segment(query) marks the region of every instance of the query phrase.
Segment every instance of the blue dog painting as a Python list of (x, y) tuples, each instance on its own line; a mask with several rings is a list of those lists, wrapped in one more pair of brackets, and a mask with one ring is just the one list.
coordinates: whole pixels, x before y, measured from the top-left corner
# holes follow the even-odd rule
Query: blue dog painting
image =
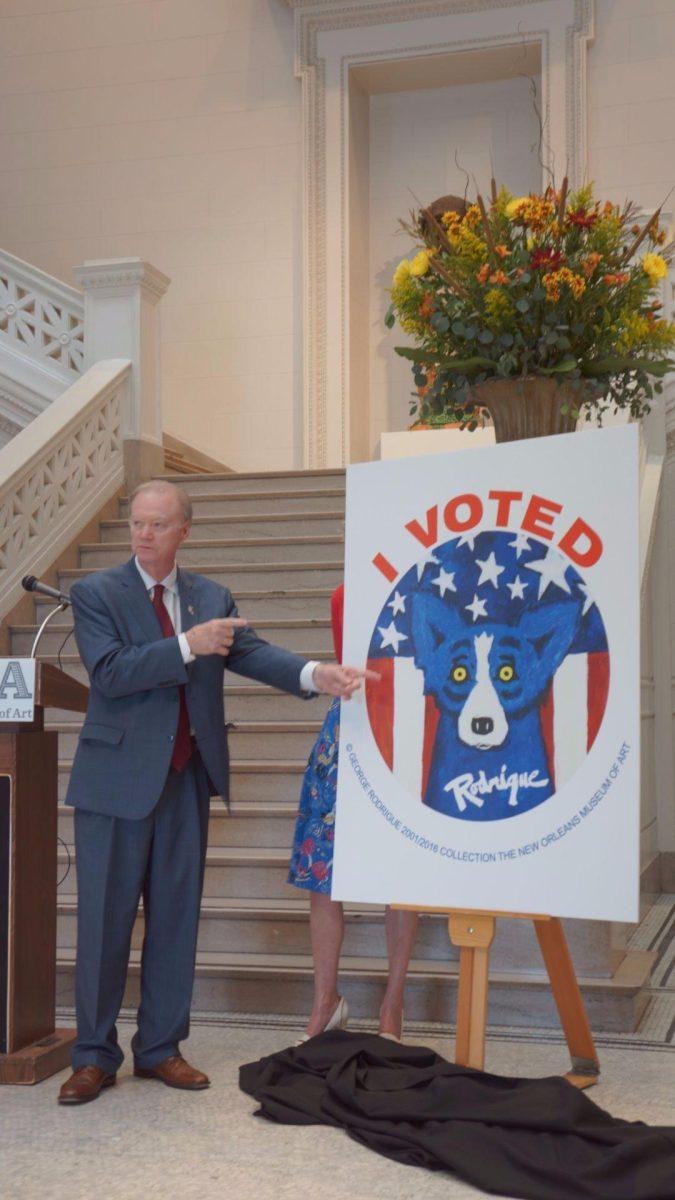
[(546, 801), (573, 775), (596, 738), (606, 703), (609, 675), (609, 655), (602, 617), (581, 575), (562, 554), (547, 544), (522, 533), (495, 531), (463, 536), (429, 551), (397, 584), (378, 617), (368, 656), (382, 680), (367, 687), (367, 702), (372, 731), (385, 762), (406, 787), (416, 791), (426, 805), (446, 815), (473, 821), (500, 820), (523, 813)]

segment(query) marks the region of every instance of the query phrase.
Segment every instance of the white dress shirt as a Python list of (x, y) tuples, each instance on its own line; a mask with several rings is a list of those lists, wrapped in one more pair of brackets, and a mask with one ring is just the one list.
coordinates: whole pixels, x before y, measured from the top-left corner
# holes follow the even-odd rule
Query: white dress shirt
[[(182, 632), (180, 601), (177, 584), (177, 567), (175, 563), (169, 574), (162, 581), (157, 581), (146, 572), (135, 557), (135, 564), (146, 588), (152, 603), (154, 590), (158, 582), (164, 587), (163, 600), (178, 639), (181, 654), (185, 664), (194, 661), (195, 657), (191, 652), (186, 633)], [(300, 675), (300, 686), (303, 691), (309, 693), (315, 693), (316, 689), (314, 685), (314, 669), (319, 664), (315, 661), (308, 661), (302, 669)]]

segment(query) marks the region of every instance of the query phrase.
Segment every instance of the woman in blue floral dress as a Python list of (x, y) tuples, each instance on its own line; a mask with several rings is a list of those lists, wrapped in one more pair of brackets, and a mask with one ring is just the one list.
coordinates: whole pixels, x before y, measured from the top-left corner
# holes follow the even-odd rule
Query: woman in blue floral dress
[[(288, 880), (294, 886), (310, 892), (310, 927), (314, 967), (314, 1001), (305, 1036), (311, 1037), (326, 1029), (346, 1026), (348, 1014), (347, 1002), (338, 992), (338, 973), (340, 953), (344, 936), (344, 915), (342, 903), (331, 899), (331, 891), (340, 716), (340, 699), (334, 699), (331, 703), (308, 761), (301, 792)], [(418, 914), (386, 908), (385, 922), (389, 969), (386, 992), (380, 1008), (379, 1033), (400, 1041), (403, 1019), (403, 996), (407, 972), (417, 927)], [(336, 657), (341, 662), (344, 590), (341, 584), (332, 595), (331, 610)]]

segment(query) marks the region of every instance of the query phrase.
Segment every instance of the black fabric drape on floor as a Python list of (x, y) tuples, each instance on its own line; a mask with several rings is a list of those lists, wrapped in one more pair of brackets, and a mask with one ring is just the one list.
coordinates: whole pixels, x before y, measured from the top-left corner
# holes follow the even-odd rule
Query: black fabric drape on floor
[(374, 1035), (360, 1035), (338, 1030), (322, 1034), (299, 1047), (289, 1048), (240, 1068), (240, 1088), (261, 1104), (257, 1114), (279, 1123), (336, 1125), (344, 1129), (353, 1139), (401, 1163), (448, 1171), (487, 1192), (533, 1200), (675, 1200), (675, 1127), (654, 1127), (614, 1119), (562, 1078), (526, 1079), (497, 1076), (453, 1065), (424, 1046), (400, 1045)]

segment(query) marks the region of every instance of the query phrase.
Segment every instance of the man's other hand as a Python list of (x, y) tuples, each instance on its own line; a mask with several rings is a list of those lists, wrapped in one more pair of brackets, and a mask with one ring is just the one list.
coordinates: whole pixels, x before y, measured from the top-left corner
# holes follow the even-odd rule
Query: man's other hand
[(248, 622), (243, 618), (232, 618), (214, 619), (194, 626), (185, 633), (192, 654), (198, 656), (202, 655), (217, 654), (225, 657), (229, 654), (237, 630), (247, 626)]
[(314, 685), (318, 692), (348, 699), (360, 688), (362, 681), (369, 679), (379, 682), (381, 675), (369, 669), (361, 670), (348, 666), (342, 666), (336, 663), (320, 663), (315, 667), (313, 677)]

